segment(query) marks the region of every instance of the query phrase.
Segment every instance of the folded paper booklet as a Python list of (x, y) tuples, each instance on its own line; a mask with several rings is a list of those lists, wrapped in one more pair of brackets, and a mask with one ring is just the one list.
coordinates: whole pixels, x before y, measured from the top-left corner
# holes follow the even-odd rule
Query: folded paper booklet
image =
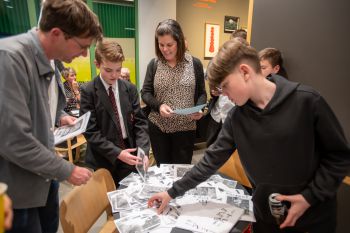
[(174, 110), (175, 115), (176, 114), (183, 115), (187, 115), (198, 112), (206, 106), (206, 104), (202, 104), (202, 105), (195, 106), (190, 108), (178, 109)]
[(77, 136), (80, 134), (84, 133), (86, 130), (87, 124), (89, 120), (91, 114), (90, 111), (89, 111), (77, 119), (75, 124), (71, 126), (68, 126), (68, 125), (57, 128), (54, 132), (54, 136), (55, 144), (56, 145), (65, 141), (70, 138), (72, 138)]

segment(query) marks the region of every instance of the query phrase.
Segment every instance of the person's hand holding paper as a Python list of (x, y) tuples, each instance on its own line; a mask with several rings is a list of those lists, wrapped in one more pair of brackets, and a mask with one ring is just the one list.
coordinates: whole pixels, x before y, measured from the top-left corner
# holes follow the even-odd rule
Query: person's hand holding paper
[(193, 120), (198, 120), (203, 116), (203, 112), (195, 112), (197, 113), (193, 113), (188, 116)]
[[(200, 113), (199, 111), (207, 105), (205, 104), (201, 104), (203, 105), (198, 105), (193, 107), (180, 109), (177, 109), (173, 111), (175, 114), (184, 115), (190, 115), (196, 113)], [(192, 116), (197, 116), (197, 117), (200, 115), (196, 115), (196, 114)]]
[(173, 115), (173, 110), (166, 104), (162, 104), (159, 109), (160, 115), (163, 117), (169, 117)]

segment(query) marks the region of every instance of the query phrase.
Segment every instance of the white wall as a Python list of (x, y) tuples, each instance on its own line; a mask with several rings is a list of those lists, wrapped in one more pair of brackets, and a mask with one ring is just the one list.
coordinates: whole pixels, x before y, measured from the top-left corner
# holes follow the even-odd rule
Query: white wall
[(147, 66), (150, 60), (155, 57), (154, 38), (154, 34), (156, 27), (160, 21), (171, 18), (176, 20), (176, 0), (138, 0), (138, 9), (139, 43), (139, 86), (141, 90), (146, 72)]

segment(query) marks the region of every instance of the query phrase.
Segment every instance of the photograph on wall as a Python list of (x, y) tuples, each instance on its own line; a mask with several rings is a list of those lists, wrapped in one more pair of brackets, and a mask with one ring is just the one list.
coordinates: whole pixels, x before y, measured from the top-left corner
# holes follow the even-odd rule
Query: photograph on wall
[(218, 51), (219, 47), (219, 40), (220, 26), (217, 24), (206, 23), (205, 26), (205, 43), (204, 41), (205, 46), (204, 59), (210, 59), (215, 56)]
[(238, 29), (239, 25), (239, 17), (231, 16), (225, 16), (224, 27), (224, 32), (226, 33), (230, 33)]

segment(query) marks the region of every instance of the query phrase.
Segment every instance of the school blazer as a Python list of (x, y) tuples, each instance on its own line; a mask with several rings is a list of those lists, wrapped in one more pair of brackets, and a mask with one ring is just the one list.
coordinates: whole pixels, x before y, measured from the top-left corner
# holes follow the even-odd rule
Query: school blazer
[[(122, 134), (117, 132), (118, 128), (116, 124), (115, 114), (107, 92), (99, 76), (97, 76), (94, 80), (87, 84), (81, 91), (81, 103), (80, 114), (84, 114), (88, 111), (92, 112), (88, 123), (86, 132), (84, 134), (87, 140), (86, 163), (94, 169), (101, 168), (101, 167), (112, 170), (116, 162), (122, 162), (116, 158), (122, 150), (116, 145), (118, 135)], [(121, 109), (117, 109), (122, 112), (122, 114), (127, 135), (127, 139), (131, 148), (141, 147), (148, 156), (150, 146), (148, 132), (148, 126), (146, 118), (140, 108), (139, 97), (136, 86), (124, 80), (118, 80), (118, 86)]]

